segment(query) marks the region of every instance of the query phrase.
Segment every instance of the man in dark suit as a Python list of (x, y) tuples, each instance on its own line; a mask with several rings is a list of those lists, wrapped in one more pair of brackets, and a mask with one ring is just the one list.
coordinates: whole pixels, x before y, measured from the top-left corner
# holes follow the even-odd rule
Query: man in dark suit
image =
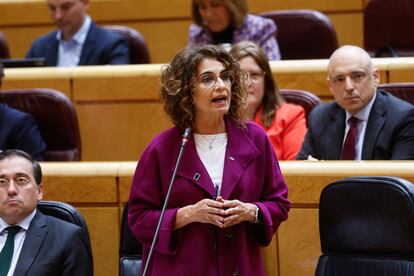
[[(29, 153), (37, 160), (43, 160), (43, 152), (46, 148), (46, 145), (38, 129), (36, 121), (31, 115), (9, 107), (5, 104), (0, 103), (0, 150), (14, 148), (23, 150)], [(3, 75), (4, 77), (2, 64), (0, 62), (0, 89)]]
[(74, 276), (88, 276), (93, 274), (92, 257), (88, 244), (86, 233), (77, 225), (49, 216), (43, 215), (36, 207), (43, 194), (41, 181), (42, 175), (40, 165), (25, 152), (18, 150), (7, 150), (0, 153), (0, 275), (29, 276), (53, 276), (57, 275)]
[(47, 34), (35, 40), (31, 48), (25, 56), (29, 58), (38, 57), (44, 57), (48, 66), (70, 67), (82, 65), (129, 64), (129, 48), (127, 38), (109, 31), (103, 29), (97, 26), (86, 13), (89, 4), (89, 0), (47, 0), (48, 6), (53, 20), (58, 30)]
[(335, 51), (330, 58), (328, 66), (328, 81), (330, 90), (336, 101), (316, 107), (310, 114), (308, 120), (308, 130), (302, 147), (296, 159), (302, 160), (306, 159), (313, 160), (337, 160), (341, 159), (362, 160), (414, 160), (414, 106), (383, 91), (376, 89), (379, 79), (379, 73), (372, 63), (370, 56), (361, 48), (354, 46), (343, 46)]

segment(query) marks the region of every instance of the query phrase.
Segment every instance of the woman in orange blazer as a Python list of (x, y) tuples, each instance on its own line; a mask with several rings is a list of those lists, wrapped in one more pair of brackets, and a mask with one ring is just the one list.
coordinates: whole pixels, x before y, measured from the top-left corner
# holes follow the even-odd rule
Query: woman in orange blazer
[(294, 160), (300, 149), (307, 131), (305, 115), (303, 108), (292, 104), (286, 103), (273, 80), (268, 60), (263, 50), (253, 42), (245, 42), (237, 43), (230, 52), (239, 62), (242, 70), (247, 73), (247, 86), (248, 96), (247, 101), (248, 105), (247, 110), (247, 116), (261, 126), (267, 133), (272, 143), (279, 160)]

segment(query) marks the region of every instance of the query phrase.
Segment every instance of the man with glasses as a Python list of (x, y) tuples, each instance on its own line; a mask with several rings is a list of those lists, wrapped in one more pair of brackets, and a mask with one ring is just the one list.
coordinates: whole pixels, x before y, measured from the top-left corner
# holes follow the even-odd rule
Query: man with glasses
[(92, 275), (92, 257), (89, 252), (86, 236), (82, 229), (75, 225), (53, 217), (43, 215), (36, 207), (38, 202), (43, 197), (42, 186), (42, 174), (40, 165), (23, 151), (10, 149), (0, 153), (0, 276), (40, 275), (45, 276), (65, 275), (69, 276), (78, 275), (84, 276)]
[(336, 101), (319, 106), (313, 109), (308, 118), (308, 129), (305, 140), (296, 159), (340, 160), (414, 160), (414, 106), (387, 93), (376, 89), (380, 79), (378, 69), (374, 67), (369, 54), (359, 47), (346, 45), (336, 50), (330, 58), (328, 66), (328, 85)]
[[(37, 160), (43, 160), (43, 152), (46, 148), (46, 145), (39, 131), (36, 121), (31, 115), (10, 107), (4, 103), (0, 103), (0, 150), (3, 150), (13, 148), (20, 149), (30, 153), (33, 158)], [(4, 76), (2, 64), (0, 62), (0, 89), (1, 87), (2, 77)]]

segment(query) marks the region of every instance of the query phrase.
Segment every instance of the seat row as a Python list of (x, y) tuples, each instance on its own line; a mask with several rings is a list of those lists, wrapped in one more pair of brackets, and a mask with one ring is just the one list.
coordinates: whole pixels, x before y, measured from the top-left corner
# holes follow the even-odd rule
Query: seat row
[[(46, 143), (47, 147), (44, 155), (45, 161), (81, 161), (81, 138), (78, 120), (76, 112), (70, 100), (63, 94), (55, 90), (43, 88), (34, 88), (32, 89), (5, 90), (0, 93), (0, 103), (5, 103), (14, 108), (30, 114), (36, 119), (41, 133)], [(305, 112), (306, 118), (312, 109), (316, 106), (322, 103), (321, 99), (312, 92), (302, 90), (286, 89), (281, 89), (280, 92), (287, 102), (302, 106)], [(398, 97), (414, 104), (414, 83), (390, 83), (388, 84), (381, 84), (379, 88), (389, 92)]]

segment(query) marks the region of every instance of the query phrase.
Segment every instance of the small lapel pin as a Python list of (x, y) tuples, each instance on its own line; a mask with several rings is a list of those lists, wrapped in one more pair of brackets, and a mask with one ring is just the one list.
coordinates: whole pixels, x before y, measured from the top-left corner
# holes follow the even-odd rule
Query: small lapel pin
[(235, 160), (234, 157), (230, 156), (229, 159), (233, 161)]
[(201, 173), (196, 172), (193, 177), (194, 180), (198, 181), (201, 175), (199, 174)]

